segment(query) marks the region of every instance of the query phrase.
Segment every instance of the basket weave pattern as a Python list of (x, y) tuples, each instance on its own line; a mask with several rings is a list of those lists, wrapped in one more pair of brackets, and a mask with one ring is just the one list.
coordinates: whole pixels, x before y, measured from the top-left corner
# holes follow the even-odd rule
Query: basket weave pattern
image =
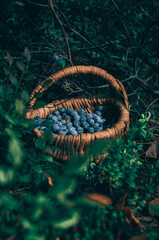
[[(85, 108), (87, 113), (93, 112), (96, 107), (103, 104), (104, 110), (104, 114), (110, 113), (110, 115), (114, 115), (116, 122), (112, 127), (102, 131), (93, 134), (87, 133), (83, 133), (76, 136), (68, 135), (64, 135), (52, 134), (53, 138), (53, 145), (59, 147), (60, 149), (59, 151), (47, 150), (46, 153), (52, 155), (56, 159), (62, 160), (66, 160), (70, 159), (70, 151), (77, 155), (83, 155), (90, 145), (93, 142), (97, 139), (107, 139), (114, 138), (117, 136), (122, 137), (128, 131), (129, 127), (129, 111), (130, 107), (126, 93), (124, 88), (121, 82), (105, 71), (99, 68), (91, 66), (75, 66), (73, 67), (67, 68), (59, 72), (54, 74), (45, 80), (34, 89), (30, 96), (30, 108), (26, 114), (26, 119), (33, 119), (36, 115), (44, 118), (55, 110), (62, 107), (67, 108), (71, 108), (75, 110), (82, 108)], [(123, 97), (124, 104), (117, 100), (113, 98), (109, 99), (96, 97), (90, 98), (81, 97), (79, 98), (73, 98), (65, 100), (57, 100), (50, 103), (45, 106), (45, 107), (33, 110), (32, 108), (38, 98), (34, 96), (38, 93), (42, 93), (45, 91), (53, 84), (64, 77), (71, 75), (78, 74), (82, 74), (91, 74), (96, 75), (106, 80), (116, 91), (121, 93)], [(42, 137), (44, 133), (36, 128), (34, 130), (37, 136), (38, 137)], [(45, 87), (42, 85), (49, 83)]]

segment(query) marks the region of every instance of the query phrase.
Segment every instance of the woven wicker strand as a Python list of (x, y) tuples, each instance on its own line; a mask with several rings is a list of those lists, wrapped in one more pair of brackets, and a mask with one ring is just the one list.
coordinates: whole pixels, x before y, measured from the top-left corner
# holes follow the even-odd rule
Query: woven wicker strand
[[(82, 108), (85, 108), (87, 113), (93, 112), (96, 107), (103, 104), (105, 114), (109, 113), (116, 116), (115, 117), (117, 120), (113, 127), (107, 129), (93, 134), (87, 133), (82, 133), (77, 136), (52, 134), (53, 136), (53, 145), (58, 147), (61, 150), (57, 151), (53, 151), (52, 149), (47, 150), (46, 153), (52, 155), (55, 159), (62, 160), (69, 160), (72, 153), (76, 155), (84, 155), (91, 143), (98, 139), (107, 139), (114, 138), (117, 136), (121, 137), (125, 135), (129, 128), (129, 111), (130, 107), (126, 93), (126, 92), (121, 82), (106, 72), (106, 71), (96, 67), (90, 66), (76, 66), (67, 68), (49, 77), (40, 84), (35, 89), (30, 96), (30, 109), (26, 114), (26, 118), (34, 119), (35, 116), (39, 116), (45, 119), (47, 115), (52, 113), (55, 110), (62, 107), (67, 108), (71, 108), (75, 110)], [(55, 83), (60, 79), (66, 76), (70, 75), (79, 74), (79, 73), (86, 74), (90, 74), (97, 75), (105, 79), (112, 86), (123, 95), (124, 103), (123, 104), (115, 99), (109, 99), (96, 97), (92, 98), (87, 98), (81, 97), (77, 99), (74, 98), (65, 100), (57, 100), (50, 103), (45, 106), (45, 107), (33, 110), (32, 108), (34, 105), (37, 99), (35, 96), (36, 93), (41, 93), (47, 90), (51, 85)], [(43, 137), (43, 132), (36, 128), (34, 131), (38, 137)], [(105, 157), (107, 153), (103, 153), (103, 157), (96, 157), (96, 159), (100, 160)], [(45, 87), (42, 86), (49, 80), (49, 84)]]

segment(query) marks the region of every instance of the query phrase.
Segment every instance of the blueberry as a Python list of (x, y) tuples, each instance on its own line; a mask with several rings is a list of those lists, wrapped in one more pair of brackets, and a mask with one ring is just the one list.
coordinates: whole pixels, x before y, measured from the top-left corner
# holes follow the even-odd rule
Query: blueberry
[(33, 119), (38, 120), (42, 118), (39, 116), (37, 116)]
[(97, 110), (98, 108), (98, 111), (103, 111), (103, 106), (98, 106)]
[(89, 126), (90, 125), (86, 122), (82, 122), (81, 125), (83, 128), (83, 129), (87, 130)]
[(42, 126), (41, 127), (41, 131), (45, 131), (47, 128), (48, 127)]
[(99, 115), (97, 116), (102, 116), (102, 115), (101, 111), (96, 111), (95, 114)]
[(70, 129), (69, 132), (69, 134), (75, 136), (73, 135), (78, 135), (78, 132), (74, 129)]
[(73, 117), (74, 116), (78, 116), (78, 112), (74, 111), (73, 111), (69, 114)]
[(75, 121), (80, 121), (80, 116), (78, 115), (74, 115), (73, 118)]
[(93, 114), (89, 113), (91, 114), (87, 114), (86, 117), (88, 119), (89, 119), (93, 118)]
[(52, 114), (48, 114), (46, 118), (48, 120), (52, 120), (53, 115)]
[(94, 113), (93, 113), (92, 115), (94, 120), (98, 120), (96, 119), (100, 117), (96, 114)]
[(77, 130), (81, 131), (85, 131), (84, 130), (82, 127), (78, 127)]
[(88, 123), (90, 126), (94, 126), (94, 120), (92, 119), (88, 119)]
[(94, 128), (94, 130), (95, 132), (99, 132), (103, 130), (103, 128), (101, 127), (96, 127), (98, 128)]
[(89, 127), (88, 130), (89, 133), (93, 134), (94, 133), (94, 129), (91, 127)]
[(63, 126), (62, 122), (58, 122), (58, 126), (60, 127)]
[(61, 121), (62, 119), (61, 115), (58, 115), (57, 119), (58, 117), (58, 121)]
[(60, 127), (60, 130), (65, 131), (67, 130), (67, 127), (64, 125)]
[(71, 128), (72, 126), (72, 122), (67, 122), (66, 125), (67, 128)]
[(53, 55), (52, 58), (53, 62), (58, 62), (59, 61), (59, 57), (57, 55)]
[(71, 117), (65, 113), (64, 112), (63, 116), (66, 121)]
[(66, 109), (64, 108), (60, 108), (58, 109), (61, 114), (64, 113), (66, 113)]
[(39, 120), (35, 120), (38, 125), (42, 123), (44, 120), (45, 119), (37, 119)]
[(55, 122), (58, 122), (58, 117), (57, 116), (53, 116), (52, 114), (52, 119), (51, 120)]
[(105, 123), (107, 121), (103, 118), (101, 118), (102, 122)]
[(53, 113), (53, 114), (57, 116), (61, 114), (60, 113), (58, 110), (54, 110)]
[(63, 118), (61, 121), (61, 122), (63, 126), (66, 122)]
[(86, 121), (86, 116), (85, 115), (81, 115), (80, 118), (81, 123), (82, 121)]
[(79, 128), (80, 122), (76, 120), (73, 122), (73, 126), (77, 128), (78, 126)]
[(66, 108), (66, 113), (69, 114), (70, 114), (74, 111), (73, 110), (72, 108), (68, 108), (67, 110)]
[(62, 115), (65, 119), (65, 116), (67, 116), (67, 113), (65, 112), (63, 112)]
[(84, 127), (82, 126), (88, 125), (87, 121), (83, 121), (82, 123), (81, 121), (81, 126)]
[(98, 132), (99, 131), (99, 127), (94, 127), (94, 132)]
[(66, 135), (68, 133), (65, 131), (60, 130), (58, 133), (60, 135)]
[(60, 130), (60, 127), (57, 125), (59, 124), (55, 124), (52, 126), (52, 130), (55, 134), (56, 133)]
[(95, 123), (94, 125), (94, 129), (97, 128), (99, 128), (99, 123)]
[(80, 134), (85, 132), (83, 131), (78, 130), (77, 133)]
[(101, 123), (103, 122), (101, 118), (101, 117), (98, 116), (95, 118), (96, 122)]
[(78, 110), (77, 111), (77, 112), (80, 116), (85, 114), (85, 110), (82, 108)]
[(73, 111), (69, 114), (73, 117), (79, 116), (79, 114), (75, 111)]
[(77, 130), (78, 134), (84, 133), (84, 129), (82, 127), (78, 127)]

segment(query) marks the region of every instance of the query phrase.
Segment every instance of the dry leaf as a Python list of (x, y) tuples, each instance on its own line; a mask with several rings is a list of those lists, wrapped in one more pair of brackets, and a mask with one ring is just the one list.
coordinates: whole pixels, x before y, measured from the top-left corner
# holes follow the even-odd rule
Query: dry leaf
[(143, 217), (138, 217), (139, 221), (145, 222), (149, 223), (152, 222), (153, 218), (151, 217), (145, 216), (141, 216)]
[(4, 71), (7, 76), (9, 75), (10, 71), (8, 67), (4, 67)]
[(159, 159), (159, 139), (158, 139), (154, 141), (150, 146), (146, 152), (146, 157), (155, 159)]
[(124, 208), (126, 201), (126, 199), (128, 195), (128, 193), (125, 194), (121, 197), (120, 198), (115, 206), (117, 211), (122, 211)]
[(54, 185), (52, 181), (51, 177), (48, 177), (48, 182), (51, 187), (54, 186)]
[(12, 65), (13, 61), (13, 58), (10, 53), (7, 52), (5, 59), (7, 60), (10, 65)]
[(140, 222), (133, 214), (131, 208), (130, 208), (126, 206), (125, 206), (127, 195), (128, 197), (128, 193), (125, 194), (120, 198), (115, 206), (117, 211), (123, 211), (127, 221), (132, 227), (134, 223), (141, 229), (145, 227), (140, 223)]
[(157, 198), (153, 200), (149, 203), (149, 209), (148, 209), (151, 216), (159, 216), (159, 198)]
[(16, 64), (19, 70), (24, 71), (25, 69), (25, 64), (23, 62), (19, 61), (17, 61)]
[(25, 46), (24, 53), (28, 61), (32, 60), (31, 59), (31, 54), (28, 48), (26, 47)]
[(86, 197), (91, 200), (99, 203), (106, 206), (112, 205), (112, 199), (109, 198), (109, 197), (96, 193), (88, 193)]
[(137, 235), (139, 236), (134, 236), (130, 239), (128, 240), (148, 240), (149, 238), (145, 235), (147, 234), (142, 233), (144, 234)]
[(124, 207), (124, 211), (123, 209), (125, 215), (127, 219), (129, 224), (132, 225), (135, 223), (140, 229), (143, 229), (144, 227), (140, 222), (133, 214), (131, 208), (127, 207)]
[(11, 73), (9, 77), (10, 80), (13, 85), (17, 86), (18, 81), (16, 77), (16, 76)]

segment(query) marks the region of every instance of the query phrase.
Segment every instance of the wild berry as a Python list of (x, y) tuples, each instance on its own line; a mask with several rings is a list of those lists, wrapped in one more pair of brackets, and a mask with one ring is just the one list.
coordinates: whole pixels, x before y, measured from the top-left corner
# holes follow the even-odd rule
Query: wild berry
[(57, 115), (56, 116), (60, 115), (60, 112), (58, 110), (54, 110), (53, 113), (53, 115)]
[(94, 129), (91, 127), (89, 127), (88, 130), (89, 133), (93, 134), (94, 133)]
[(97, 110), (98, 108), (98, 111), (103, 111), (103, 106), (98, 106)]
[(34, 119), (34, 120), (38, 120), (42, 118), (40, 116), (36, 116)]
[(52, 130), (55, 134), (56, 133), (60, 130), (60, 127), (57, 125), (59, 124), (55, 124), (52, 126)]

